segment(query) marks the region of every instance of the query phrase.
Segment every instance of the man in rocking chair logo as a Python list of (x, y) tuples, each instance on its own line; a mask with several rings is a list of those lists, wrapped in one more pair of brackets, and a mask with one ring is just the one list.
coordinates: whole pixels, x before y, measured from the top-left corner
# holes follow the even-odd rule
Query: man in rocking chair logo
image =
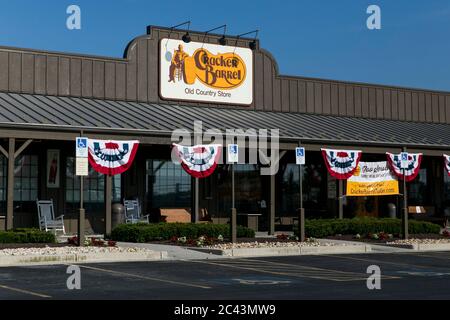
[(183, 46), (180, 44), (175, 52), (174, 56), (172, 57), (171, 64), (169, 70), (169, 82), (176, 82), (175, 78), (177, 75), (177, 80), (181, 80), (184, 68), (184, 62), (185, 58), (189, 56), (188, 54), (183, 51)]

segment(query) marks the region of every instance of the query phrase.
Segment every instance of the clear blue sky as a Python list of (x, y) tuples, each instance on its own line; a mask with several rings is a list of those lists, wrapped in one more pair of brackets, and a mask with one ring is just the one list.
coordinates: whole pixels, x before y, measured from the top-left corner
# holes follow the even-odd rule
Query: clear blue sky
[[(170, 0), (159, 1), (153, 0), (56, 0), (19, 0), (9, 1), (3, 0), (0, 9), (0, 45), (121, 57), (126, 44), (134, 37), (145, 33), (145, 27), (150, 24), (169, 26), (188, 20), (192, 21), (191, 29), (203, 31), (227, 23), (229, 34), (238, 34), (258, 28), (262, 47), (270, 51), (278, 61), (280, 72), (284, 74), (432, 89), (450, 91), (450, 2), (439, 0), (392, 0), (388, 1), (338, 0), (321, 1), (229, 0), (225, 1), (199, 0), (184, 1)], [(82, 30), (70, 32), (66, 27), (66, 7), (71, 4), (80, 5), (82, 12)], [(366, 9), (371, 3), (381, 6), (382, 30), (368, 30), (366, 26)]]

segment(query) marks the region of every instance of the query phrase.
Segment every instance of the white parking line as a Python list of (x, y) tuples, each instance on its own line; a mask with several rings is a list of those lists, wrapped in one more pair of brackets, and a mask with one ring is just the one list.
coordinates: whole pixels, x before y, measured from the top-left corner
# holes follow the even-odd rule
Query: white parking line
[(422, 253), (418, 253), (420, 254), (415, 255), (419, 257), (424, 257), (433, 258), (441, 260), (450, 260), (450, 257), (447, 257), (440, 256), (436, 255), (440, 253), (434, 253), (436, 254), (430, 253), (424, 254)]
[(381, 260), (371, 259), (367, 259), (351, 257), (336, 255), (321, 255), (332, 258), (337, 258), (341, 259), (358, 261), (365, 262), (373, 264), (375, 263), (380, 264), (388, 264), (392, 265), (403, 266), (419, 268), (428, 268), (428, 266), (420, 265), (413, 264), (409, 263), (396, 262)]
[(265, 266), (261, 262), (266, 262), (268, 261), (261, 260), (258, 265), (250, 263), (250, 264), (244, 259), (241, 263), (237, 260), (230, 260), (222, 263), (207, 261), (190, 261), (194, 263), (199, 263), (231, 268), (258, 272), (276, 275), (295, 277), (308, 278), (341, 282), (339, 281), (359, 281), (367, 279), (367, 275), (362, 273), (347, 272), (343, 271), (328, 269), (323, 269), (311, 267), (307, 267), (296, 265), (290, 265), (293, 267), (287, 271), (285, 267), (278, 268), (275, 266)]
[(30, 295), (42, 298), (51, 298), (51, 296), (35, 292), (29, 290), (16, 288), (0, 284), (0, 288), (2, 288), (8, 290), (13, 291)]
[(180, 286), (185, 286), (198, 288), (205, 289), (211, 289), (211, 287), (202, 285), (184, 282), (178, 281), (174, 281), (163, 279), (158, 278), (139, 275), (130, 273), (112, 270), (95, 267), (83, 265), (80, 265), (81, 268), (83, 268), (102, 272), (119, 275), (147, 280), (156, 281), (161, 282), (168, 283)]

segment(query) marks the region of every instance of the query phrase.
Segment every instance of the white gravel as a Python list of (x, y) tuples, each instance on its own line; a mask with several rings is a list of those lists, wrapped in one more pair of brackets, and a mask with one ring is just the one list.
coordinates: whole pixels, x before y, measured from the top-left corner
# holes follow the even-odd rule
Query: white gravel
[(403, 240), (399, 240), (388, 242), (386, 243), (389, 244), (400, 244), (404, 245), (409, 244), (409, 245), (416, 244), (448, 244), (450, 243), (450, 239), (419, 239), (411, 238), (413, 239)]
[(203, 248), (218, 249), (224, 250), (229, 249), (252, 248), (269, 248), (298, 247), (315, 247), (344, 246), (349, 245), (344, 243), (320, 242), (316, 241), (298, 242), (259, 242), (255, 241), (255, 242), (229, 243), (218, 244), (210, 246), (203, 246)]
[(32, 248), (22, 248), (0, 249), (0, 256), (27, 256), (31, 255), (35, 256), (37, 255), (41, 256), (56, 255), (80, 254), (95, 253), (117, 253), (148, 252), (153, 251), (145, 248), (125, 247), (96, 247), (92, 246), (86, 247), (54, 247)]

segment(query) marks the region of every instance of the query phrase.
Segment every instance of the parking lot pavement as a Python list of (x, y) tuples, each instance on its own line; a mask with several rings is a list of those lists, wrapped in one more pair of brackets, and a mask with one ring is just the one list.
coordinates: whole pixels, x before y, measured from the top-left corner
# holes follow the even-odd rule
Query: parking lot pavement
[[(69, 276), (66, 265), (15, 267), (0, 268), (0, 299), (183, 299), (371, 299), (449, 299), (448, 287), (450, 283), (450, 252), (433, 252), (431, 253), (398, 253), (316, 256), (295, 256), (260, 258), (142, 262), (89, 264), (80, 266), (81, 274), (81, 290), (69, 290), (65, 284)], [(368, 275), (366, 268), (371, 265), (378, 265), (381, 270), (381, 290), (368, 290), (366, 283)]]

